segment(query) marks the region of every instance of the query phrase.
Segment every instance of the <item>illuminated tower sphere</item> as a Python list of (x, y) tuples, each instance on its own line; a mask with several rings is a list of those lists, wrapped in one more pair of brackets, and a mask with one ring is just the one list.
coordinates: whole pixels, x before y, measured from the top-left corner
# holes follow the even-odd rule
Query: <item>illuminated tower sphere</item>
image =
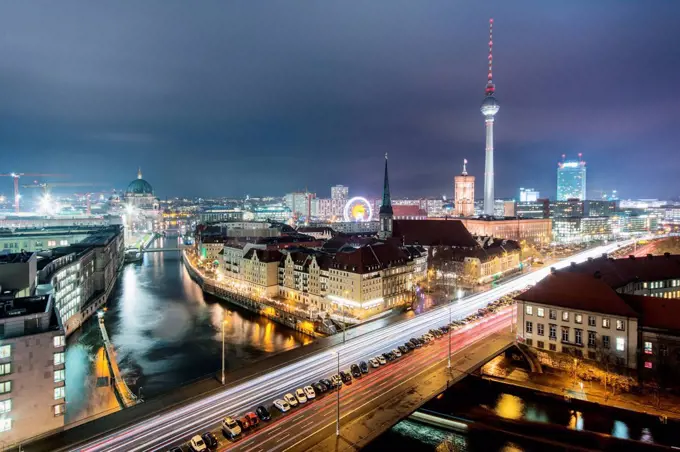
[(490, 19), (489, 26), (490, 33), (489, 44), (488, 67), (488, 79), (485, 91), (485, 96), (480, 109), (485, 118), (486, 134), (485, 168), (484, 191), (484, 215), (494, 215), (494, 162), (493, 131), (494, 117), (499, 110), (499, 106), (498, 102), (494, 96), (495, 90), (495, 86), (492, 79), (492, 45), (493, 47), (492, 35), (493, 19)]

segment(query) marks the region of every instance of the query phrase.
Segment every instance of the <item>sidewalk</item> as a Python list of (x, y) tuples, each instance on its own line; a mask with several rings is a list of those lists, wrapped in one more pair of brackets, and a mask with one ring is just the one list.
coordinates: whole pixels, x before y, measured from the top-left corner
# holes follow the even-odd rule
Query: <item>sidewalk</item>
[(523, 369), (506, 365), (495, 360), (482, 368), (482, 378), (505, 384), (532, 389), (538, 391), (590, 402), (611, 407), (658, 416), (663, 416), (680, 420), (680, 398), (669, 394), (665, 394), (657, 399), (655, 395), (641, 395), (630, 393), (622, 393), (612, 394), (611, 390), (605, 391), (601, 383), (589, 381), (584, 382), (557, 369), (544, 367), (545, 373), (539, 374), (530, 373)]

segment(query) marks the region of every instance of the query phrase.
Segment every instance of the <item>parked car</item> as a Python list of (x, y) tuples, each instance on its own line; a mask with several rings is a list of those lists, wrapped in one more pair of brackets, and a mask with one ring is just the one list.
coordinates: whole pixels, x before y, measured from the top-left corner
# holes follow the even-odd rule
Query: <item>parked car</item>
[(402, 356), (401, 352), (397, 349), (394, 349), (390, 352), (397, 358), (398, 358)]
[(262, 406), (258, 406), (256, 410), (256, 413), (261, 420), (264, 421), (268, 421), (271, 419), (271, 415), (269, 411), (266, 407)]
[(189, 440), (189, 444), (191, 451), (196, 452), (203, 452), (207, 451), (207, 447), (205, 443), (200, 435), (196, 435)]
[(307, 398), (307, 400), (310, 400), (315, 399), (316, 395), (315, 391), (312, 386), (310, 386), (308, 385), (303, 388), (304, 393)]
[(371, 358), (369, 361), (370, 366), (373, 368), (377, 368), (381, 365), (380, 364), (377, 358)]
[(361, 377), (362, 375), (361, 371), (358, 365), (356, 364), (352, 364), (350, 368), (350, 372), (352, 376), (352, 377), (356, 379)]
[(349, 385), (352, 383), (352, 378), (350, 374), (344, 371), (341, 371), (340, 374), (341, 379), (344, 384)]
[(362, 373), (367, 374), (369, 370), (368, 371), (368, 366), (366, 362), (367, 361), (361, 361), (359, 364), (360, 369)]
[(223, 435), (228, 439), (233, 439), (237, 437), (241, 434), (241, 429), (234, 419), (230, 417), (225, 417), (221, 423), (221, 427)]
[(387, 362), (390, 362), (394, 360), (395, 358), (392, 356), (390, 352), (386, 352), (388, 353), (383, 353), (383, 355), (382, 355)]
[(409, 352), (409, 348), (407, 346), (403, 345), (399, 345), (398, 348), (398, 349), (401, 353), (403, 355)]
[(414, 337), (413, 339), (412, 337), (410, 341), (414, 344), (414, 346), (417, 348), (423, 347), (421, 341), (417, 338)]
[(384, 355), (380, 355), (375, 358), (379, 363), (381, 365), (386, 365), (387, 363), (387, 361)]
[(311, 385), (314, 390), (316, 394), (322, 394), (328, 391), (325, 385), (319, 382), (320, 383), (314, 383)]
[(216, 437), (215, 436), (212, 432), (207, 432), (202, 435), (201, 436), (206, 445), (209, 449), (213, 449), (217, 448), (219, 444)]
[(299, 402), (298, 401), (294, 395), (290, 393), (288, 393), (284, 395), (284, 399), (291, 407), (295, 407), (298, 406)]
[(179, 447), (174, 447), (170, 449), (169, 448), (169, 452), (184, 452), (184, 451), (181, 446), (177, 446)]
[(288, 412), (291, 408), (290, 404), (286, 401), (282, 399), (276, 399), (273, 403), (276, 408), (283, 413)]
[(258, 416), (257, 416), (255, 412), (248, 412), (244, 415), (248, 420), (250, 424), (251, 428), (253, 428), (259, 425), (260, 420)]
[(318, 382), (327, 388), (327, 390), (329, 390), (333, 388), (333, 383), (328, 379), (323, 379)]
[(410, 341), (409, 341), (405, 343), (405, 346), (411, 351), (416, 349), (416, 346)]
[(342, 386), (343, 382), (341, 375), (337, 374), (336, 374), (331, 377), (332, 385), (333, 388), (339, 387), (338, 388)]
[(240, 427), (242, 431), (246, 431), (250, 429), (251, 425), (249, 420), (247, 417), (243, 416), (244, 417), (237, 418), (236, 421)]
[(305, 393), (303, 389), (299, 388), (295, 391), (295, 397), (300, 404), (305, 403), (307, 402), (307, 398)]

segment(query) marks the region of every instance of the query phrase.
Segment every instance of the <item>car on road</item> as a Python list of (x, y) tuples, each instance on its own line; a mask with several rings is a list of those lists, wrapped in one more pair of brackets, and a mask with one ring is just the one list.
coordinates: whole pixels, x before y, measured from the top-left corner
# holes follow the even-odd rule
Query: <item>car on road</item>
[(379, 363), (381, 365), (386, 365), (387, 363), (387, 361), (384, 355), (380, 355), (375, 358)]
[(402, 354), (398, 349), (394, 349), (390, 352), (397, 358), (398, 358), (402, 356)]
[(411, 351), (415, 350), (416, 348), (415, 344), (412, 343), (414, 342), (409, 341), (405, 343), (405, 346)]
[(428, 333), (426, 333), (425, 336), (428, 340), (430, 342), (431, 342), (435, 340), (435, 338), (432, 334)]
[(417, 338), (413, 337), (415, 338), (411, 338), (410, 340), (414, 345), (417, 348), (423, 347), (421, 341)]
[(251, 425), (249, 420), (247, 417), (243, 416), (244, 417), (237, 418), (236, 421), (240, 427), (242, 431), (246, 431), (250, 429)]
[(273, 403), (273, 404), (277, 409), (283, 413), (288, 412), (291, 408), (290, 404), (286, 401), (282, 399), (276, 399)]
[(228, 439), (233, 439), (237, 437), (241, 434), (241, 429), (234, 419), (230, 417), (225, 417), (221, 423), (221, 427), (223, 435)]
[(255, 412), (248, 412), (245, 414), (245, 418), (247, 418), (250, 424), (251, 428), (253, 428), (259, 425), (260, 420), (258, 416), (257, 416)]
[(380, 365), (380, 363), (377, 358), (371, 358), (369, 361), (370, 366), (373, 368), (378, 368)]
[(342, 386), (343, 382), (343, 380), (340, 374), (336, 374), (331, 377), (332, 385), (333, 388), (339, 387), (338, 388)]
[(316, 395), (315, 391), (313, 387), (308, 385), (303, 388), (304, 393), (307, 398), (307, 400), (310, 400), (315, 399)]
[(395, 359), (391, 353), (389, 352), (385, 352), (387, 353), (383, 353), (383, 355), (382, 355), (387, 362), (390, 362), (394, 360)]
[(406, 346), (404, 345), (400, 345), (399, 344), (398, 349), (401, 353), (403, 355), (409, 352), (410, 349)]
[(295, 391), (295, 397), (300, 404), (305, 403), (307, 402), (307, 398), (305, 393), (303, 389), (299, 388)]
[(340, 376), (341, 378), (343, 383), (347, 385), (351, 385), (352, 381), (352, 378), (350, 374), (344, 371), (342, 371), (340, 372)]
[(361, 361), (359, 364), (360, 369), (362, 373), (367, 374), (369, 371), (366, 361)]
[(358, 365), (356, 364), (352, 364), (350, 368), (350, 372), (352, 376), (352, 377), (356, 379), (361, 377), (362, 375), (361, 371)]
[(205, 443), (200, 435), (195, 435), (190, 439), (189, 444), (190, 450), (194, 452), (203, 452), (207, 451), (207, 447)]
[(201, 436), (206, 445), (209, 449), (213, 449), (217, 448), (219, 444), (216, 437), (215, 436), (212, 432), (207, 432), (202, 435)]
[(314, 383), (311, 385), (314, 390), (316, 394), (322, 394), (328, 391), (328, 387), (322, 383), (320, 382), (316, 383)]
[(284, 395), (284, 399), (291, 407), (295, 407), (298, 406), (299, 402), (298, 401), (294, 395), (290, 393), (288, 393)]
[(258, 406), (256, 410), (256, 413), (261, 420), (264, 421), (268, 421), (271, 419), (271, 415), (269, 411), (266, 407), (262, 406)]
[(319, 381), (319, 383), (327, 388), (326, 390), (329, 390), (333, 388), (333, 383), (328, 379), (323, 379)]

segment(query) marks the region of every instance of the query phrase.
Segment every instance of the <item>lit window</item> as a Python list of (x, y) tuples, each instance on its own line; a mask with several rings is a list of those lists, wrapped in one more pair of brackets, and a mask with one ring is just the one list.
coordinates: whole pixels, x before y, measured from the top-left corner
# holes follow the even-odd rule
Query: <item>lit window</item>
[(544, 308), (538, 307), (537, 310), (537, 316), (542, 317), (544, 317)]
[(64, 404), (54, 405), (54, 416), (59, 416), (64, 414)]
[(11, 357), (11, 345), (4, 345), (0, 346), (0, 359), (9, 358)]
[(550, 320), (556, 320), (557, 318), (557, 311), (552, 309), (550, 309), (549, 312), (549, 316)]
[(54, 365), (59, 365), (64, 364), (64, 352), (53, 353), (54, 359)]
[(645, 361), (644, 367), (650, 369), (654, 366), (653, 365), (652, 362), (647, 361), (646, 363)]
[(624, 331), (625, 329), (625, 325), (623, 320), (616, 320), (616, 329), (620, 331)]
[(644, 352), (645, 354), (649, 354), (651, 355), (653, 353), (652, 344), (651, 342), (644, 342)]
[(61, 369), (62, 370), (55, 370), (54, 373), (54, 382), (60, 382), (65, 380), (65, 370)]
[(12, 426), (12, 420), (7, 418), (3, 419), (0, 419), (0, 432), (3, 432), (11, 430)]
[(4, 382), (0, 382), (0, 394), (4, 394), (10, 392), (11, 392), (11, 381), (6, 381)]
[(65, 345), (65, 336), (61, 335), (53, 337), (53, 341), (54, 347), (64, 347)]
[(581, 324), (582, 322), (582, 315), (580, 314), (576, 314), (575, 317), (575, 323)]
[(6, 363), (4, 364), (0, 364), (0, 376), (10, 374), (11, 372), (11, 365), (10, 363)]
[(64, 398), (65, 398), (65, 388), (63, 385), (62, 387), (58, 387), (54, 388), (54, 399), (57, 400)]
[(2, 414), (7, 413), (11, 411), (12, 405), (11, 399), (6, 399), (8, 400), (0, 401), (0, 414)]
[(616, 350), (619, 351), (624, 351), (625, 349), (625, 339), (620, 337), (617, 337), (616, 340)]
[(526, 314), (528, 315), (532, 315), (533, 313), (533, 307), (528, 305), (526, 307)]
[(602, 327), (605, 328), (610, 328), (610, 319), (606, 318), (603, 318), (602, 321)]
[(562, 316), (562, 320), (565, 321), (569, 321), (569, 312), (567, 311), (563, 311)]

